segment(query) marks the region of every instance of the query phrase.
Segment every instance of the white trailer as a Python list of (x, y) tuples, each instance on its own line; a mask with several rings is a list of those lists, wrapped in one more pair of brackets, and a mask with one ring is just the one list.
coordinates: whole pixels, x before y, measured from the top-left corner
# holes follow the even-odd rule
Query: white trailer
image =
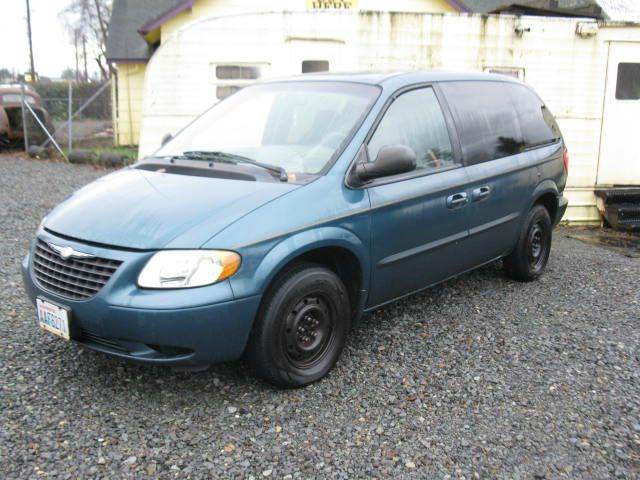
[(257, 80), (317, 70), (348, 71), (437, 69), (487, 71), (516, 76), (534, 87), (555, 115), (567, 142), (570, 156), (570, 172), (566, 194), (571, 202), (564, 220), (574, 223), (599, 223), (606, 209), (621, 213), (611, 192), (626, 191), (627, 219), (636, 218), (640, 227), (640, 64), (640, 25), (598, 22), (588, 19), (494, 15), (359, 12), (339, 11), (300, 11), (295, 12), (245, 13), (207, 18), (184, 26), (163, 42), (150, 61), (146, 72), (142, 127), (139, 154), (144, 157), (157, 149), (165, 133), (174, 133), (209, 106), (238, 88)]

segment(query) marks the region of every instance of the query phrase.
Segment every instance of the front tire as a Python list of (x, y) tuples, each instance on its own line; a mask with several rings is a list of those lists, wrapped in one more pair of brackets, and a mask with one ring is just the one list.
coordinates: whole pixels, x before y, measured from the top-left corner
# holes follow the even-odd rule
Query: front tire
[(338, 276), (326, 267), (306, 263), (297, 265), (283, 274), (267, 292), (247, 346), (246, 359), (260, 377), (276, 385), (286, 387), (301, 387), (321, 379), (333, 368), (343, 349), (350, 324), (350, 305), (346, 288)]
[(552, 234), (552, 226), (550, 217), (546, 208), (541, 205), (535, 205), (530, 211), (523, 225), (516, 247), (504, 260), (504, 269), (509, 276), (516, 280), (526, 282), (531, 281), (542, 275), (547, 264), (551, 248)]

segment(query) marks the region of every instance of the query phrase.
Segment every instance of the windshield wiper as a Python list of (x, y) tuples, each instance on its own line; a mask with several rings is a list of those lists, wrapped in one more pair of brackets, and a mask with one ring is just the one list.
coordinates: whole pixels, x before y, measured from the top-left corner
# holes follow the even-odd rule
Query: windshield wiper
[(276, 174), (281, 182), (288, 182), (288, 174), (284, 168), (277, 166), (257, 161), (244, 156), (226, 152), (218, 151), (186, 151), (181, 155), (186, 158), (194, 160), (198, 160), (218, 162), (235, 164), (240, 163), (250, 164), (264, 169)]

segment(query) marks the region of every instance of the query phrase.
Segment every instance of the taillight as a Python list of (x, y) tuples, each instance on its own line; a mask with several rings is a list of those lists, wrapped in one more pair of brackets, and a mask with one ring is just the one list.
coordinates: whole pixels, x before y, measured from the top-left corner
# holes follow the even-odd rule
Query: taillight
[(568, 150), (565, 146), (563, 153), (563, 163), (565, 172), (568, 174), (569, 162), (569, 157)]

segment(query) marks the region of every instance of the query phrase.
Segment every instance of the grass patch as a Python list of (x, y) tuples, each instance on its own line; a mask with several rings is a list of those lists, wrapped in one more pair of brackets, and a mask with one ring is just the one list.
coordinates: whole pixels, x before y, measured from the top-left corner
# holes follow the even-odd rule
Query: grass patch
[[(103, 153), (117, 154), (119, 155), (126, 156), (132, 161), (136, 161), (138, 153), (137, 148), (125, 147), (97, 147), (93, 148), (85, 147), (79, 147), (72, 150), (84, 150), (92, 152), (98, 156)], [(63, 151), (68, 158), (69, 150), (66, 148), (62, 148)]]

